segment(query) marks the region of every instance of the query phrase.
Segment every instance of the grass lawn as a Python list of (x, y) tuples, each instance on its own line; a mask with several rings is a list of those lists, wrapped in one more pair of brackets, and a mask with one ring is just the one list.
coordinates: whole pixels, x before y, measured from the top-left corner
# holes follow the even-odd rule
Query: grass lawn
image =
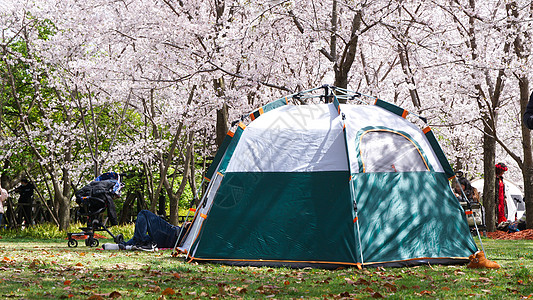
[[(348, 269), (336, 270), (239, 267), (205, 264), (192, 264), (184, 262), (183, 257), (171, 257), (172, 250), (153, 252), (123, 251), (105, 251), (85, 246), (82, 240), (78, 248), (68, 248), (66, 239), (53, 238), (48, 239), (9, 238), (3, 237), (0, 241), (0, 299), (103, 299), (107, 298), (140, 299), (242, 298), (250, 299), (259, 298), (287, 299), (291, 298), (324, 299), (400, 298), (405, 299), (424, 297), (432, 299), (482, 297), (505, 299), (533, 298), (533, 240), (493, 240), (484, 238), (483, 242), (488, 258), (497, 262), (503, 267), (498, 270), (478, 270), (468, 269), (464, 266), (425, 266), (410, 268)], [(101, 244), (112, 240), (101, 240)]]

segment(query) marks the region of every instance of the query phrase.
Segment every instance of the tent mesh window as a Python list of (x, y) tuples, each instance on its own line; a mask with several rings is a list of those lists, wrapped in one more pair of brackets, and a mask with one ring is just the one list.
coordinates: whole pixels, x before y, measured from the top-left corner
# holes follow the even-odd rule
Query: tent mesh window
[(375, 131), (368, 131), (362, 135), (360, 143), (360, 153), (363, 164), (364, 173), (379, 172), (405, 172), (428, 171), (428, 166), (420, 150), (410, 138), (400, 133), (386, 130), (379, 130)]

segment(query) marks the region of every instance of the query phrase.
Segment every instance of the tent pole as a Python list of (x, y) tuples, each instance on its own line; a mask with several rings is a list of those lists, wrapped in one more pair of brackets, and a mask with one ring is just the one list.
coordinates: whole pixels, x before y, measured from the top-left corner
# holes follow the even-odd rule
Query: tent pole
[[(177, 249), (178, 244), (180, 239), (182, 235), (184, 225), (186, 222), (189, 216), (196, 199), (194, 196), (190, 203), (189, 208), (189, 209), (182, 225), (179, 232), (178, 237), (175, 244), (173, 249)], [(205, 179), (202, 179), (202, 181), (199, 187), (197, 188), (196, 195), (198, 195), (205, 181)]]
[[(363, 254), (362, 251), (362, 247), (360, 231), (358, 219), (357, 204), (355, 201), (355, 199), (352, 200), (354, 201), (355, 219), (356, 227), (358, 239), (359, 246), (360, 250), (360, 254), (361, 264), (364, 264)], [(355, 193), (355, 192), (353, 189), (352, 176), (350, 173), (350, 182), (349, 180), (351, 194), (353, 199)]]
[(340, 104), (334, 91), (330, 91), (333, 97), (333, 103), (337, 109), (337, 111), (341, 117), (343, 129), (343, 133), (346, 155), (347, 159), (348, 171), (350, 176), (349, 180), (350, 190), (350, 195), (353, 202), (355, 217), (354, 221), (357, 233), (357, 237), (359, 245), (360, 253), (361, 265), (364, 264), (364, 260), (363, 256), (361, 240), (360, 229), (358, 220), (357, 205), (355, 198), (355, 193), (352, 180), (353, 180), (350, 159), (347, 136), (346, 133), (346, 124), (345, 120), (346, 118), (345, 114), (341, 112), (340, 108)]

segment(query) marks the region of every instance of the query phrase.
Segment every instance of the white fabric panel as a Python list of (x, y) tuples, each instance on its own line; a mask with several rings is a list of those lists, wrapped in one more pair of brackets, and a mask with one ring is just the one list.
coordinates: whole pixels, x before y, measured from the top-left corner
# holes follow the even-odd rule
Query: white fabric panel
[(375, 127), (385, 127), (394, 130), (405, 132), (415, 140), (420, 146), (423, 152), (427, 157), (429, 165), (431, 165), (436, 172), (444, 172), (434, 152), (421, 129), (407, 120), (380, 107), (372, 105), (351, 105), (341, 104), (341, 110), (346, 116), (346, 121), (348, 145), (352, 172), (357, 173), (359, 169), (356, 150), (356, 136), (360, 129), (370, 126)]
[(333, 105), (318, 105), (284, 106), (264, 114), (250, 124), (244, 131), (227, 168), (227, 172), (302, 172), (325, 171), (343, 171), (348, 170), (348, 164), (346, 156), (346, 150), (340, 118)]
[(364, 165), (364, 172), (370, 173), (373, 172), (406, 172), (429, 171), (419, 151), (413, 143), (405, 137), (395, 132), (380, 130), (382, 131), (368, 131), (362, 136), (360, 146), (361, 158)]
[(177, 249), (181, 251), (187, 251), (191, 256), (195, 255), (190, 251), (190, 247), (197, 237), (199, 233), (205, 219), (199, 216), (203, 214), (207, 215), (211, 208), (214, 198), (222, 180), (224, 177), (217, 172), (214, 175), (208, 186), (206, 193), (195, 213), (194, 223), (189, 227), (189, 232), (182, 246)]
[[(227, 168), (227, 172), (302, 172), (325, 171), (343, 171), (348, 170), (346, 156), (346, 152), (342, 128), (342, 121), (333, 104), (286, 106), (267, 112), (251, 123), (244, 131)], [(427, 157), (429, 165), (433, 167), (434, 171), (443, 172), (443, 169), (424, 134), (419, 128), (410, 122), (380, 107), (372, 105), (357, 105), (341, 104), (341, 112), (345, 114), (346, 120), (348, 147), (352, 172), (359, 172), (358, 159), (359, 153), (356, 153), (356, 135), (363, 127), (385, 127), (395, 131), (401, 131), (406, 133), (418, 143)]]

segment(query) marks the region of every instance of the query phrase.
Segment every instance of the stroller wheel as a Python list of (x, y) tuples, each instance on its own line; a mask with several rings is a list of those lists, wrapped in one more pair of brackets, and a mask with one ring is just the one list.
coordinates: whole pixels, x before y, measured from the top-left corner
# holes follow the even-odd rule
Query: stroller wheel
[(94, 239), (94, 237), (90, 242), (90, 247), (96, 247), (99, 245), (99, 241), (98, 239)]
[(85, 240), (85, 245), (91, 247), (97, 247), (99, 244), (99, 240), (95, 238), (91, 237), (90, 237), (86, 239)]
[(68, 242), (68, 247), (77, 247), (78, 245), (78, 241), (74, 239), (69, 239)]
[(122, 244), (124, 242), (124, 238), (122, 234), (119, 234), (115, 236), (114, 240), (116, 244)]

